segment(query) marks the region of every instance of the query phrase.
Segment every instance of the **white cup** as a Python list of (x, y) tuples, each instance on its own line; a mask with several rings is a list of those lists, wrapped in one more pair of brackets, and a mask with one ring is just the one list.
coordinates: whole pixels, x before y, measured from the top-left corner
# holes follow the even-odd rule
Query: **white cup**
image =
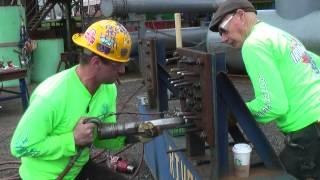
[(245, 143), (238, 143), (240, 144), (235, 144), (232, 149), (234, 158), (234, 170), (235, 176), (240, 177), (247, 177), (249, 176), (250, 162), (250, 158), (252, 149), (251, 146)]

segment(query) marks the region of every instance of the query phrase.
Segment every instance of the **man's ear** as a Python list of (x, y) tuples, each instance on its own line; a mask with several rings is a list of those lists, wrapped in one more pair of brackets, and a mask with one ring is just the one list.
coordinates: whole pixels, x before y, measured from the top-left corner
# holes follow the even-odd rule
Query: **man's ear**
[(100, 63), (100, 57), (99, 57), (95, 55), (91, 57), (90, 62), (91, 65), (98, 67)]
[(245, 13), (246, 12), (242, 9), (237, 9), (236, 12), (237, 14), (243, 16)]
[(236, 13), (239, 17), (242, 23), (243, 24), (244, 24), (245, 18), (245, 11), (242, 9), (237, 9)]

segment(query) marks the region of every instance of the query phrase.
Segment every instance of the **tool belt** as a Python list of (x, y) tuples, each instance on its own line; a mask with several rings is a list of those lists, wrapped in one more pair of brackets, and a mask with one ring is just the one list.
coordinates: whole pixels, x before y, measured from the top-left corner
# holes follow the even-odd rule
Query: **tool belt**
[[(285, 134), (285, 144), (292, 147), (298, 147), (302, 149), (304, 149), (304, 147), (300, 144), (304, 144), (303, 142), (307, 141), (311, 141), (320, 138), (320, 122), (318, 121), (315, 122), (297, 131)], [(298, 143), (301, 142), (303, 143)]]

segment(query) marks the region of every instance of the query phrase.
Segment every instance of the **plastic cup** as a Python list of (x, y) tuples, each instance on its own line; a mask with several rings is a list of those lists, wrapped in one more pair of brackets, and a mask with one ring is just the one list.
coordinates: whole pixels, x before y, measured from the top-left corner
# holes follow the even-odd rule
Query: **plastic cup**
[(232, 149), (234, 158), (234, 175), (238, 177), (247, 177), (249, 176), (250, 164), (250, 158), (252, 149), (251, 146), (245, 143), (238, 143), (240, 144), (235, 144)]

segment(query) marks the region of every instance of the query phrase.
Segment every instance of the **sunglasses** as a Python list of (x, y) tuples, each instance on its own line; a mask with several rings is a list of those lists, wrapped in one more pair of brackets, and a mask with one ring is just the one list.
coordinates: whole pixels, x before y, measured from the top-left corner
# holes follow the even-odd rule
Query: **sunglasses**
[(231, 15), (231, 16), (221, 23), (218, 29), (220, 35), (221, 37), (223, 33), (227, 33), (228, 31), (226, 27), (234, 16), (234, 14)]
[(118, 69), (119, 68), (127, 65), (127, 63), (123, 62), (115, 62), (112, 60), (105, 58), (101, 56), (97, 55), (100, 59), (102, 63), (102, 64), (107, 65), (107, 64), (111, 64), (113, 67), (114, 68)]

